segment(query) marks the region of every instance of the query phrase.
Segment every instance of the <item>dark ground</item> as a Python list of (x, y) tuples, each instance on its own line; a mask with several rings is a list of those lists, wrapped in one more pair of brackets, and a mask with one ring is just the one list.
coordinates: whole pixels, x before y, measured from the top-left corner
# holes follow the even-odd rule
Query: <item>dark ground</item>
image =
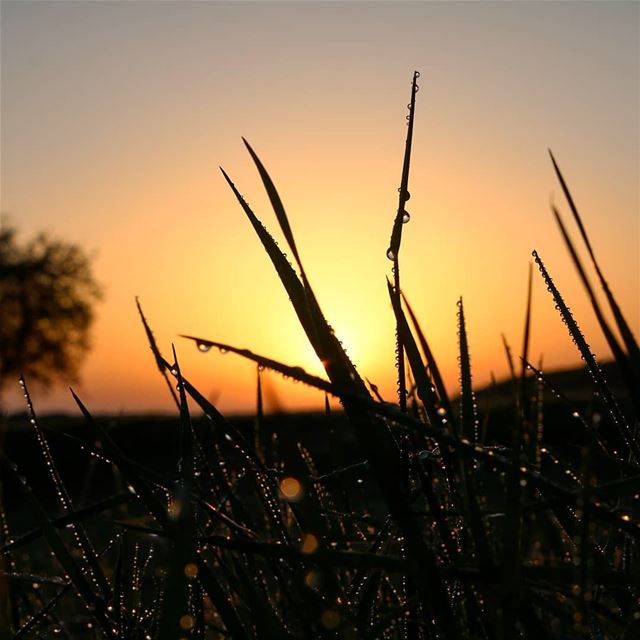
[[(285, 447), (299, 440), (311, 451), (321, 473), (362, 461), (344, 414), (333, 411), (329, 418), (323, 413), (274, 414), (264, 417), (261, 430), (268, 439), (276, 434), (278, 446)], [(50, 415), (39, 418), (39, 424), (47, 434), (56, 464), (75, 501), (83, 505), (89, 486), (94, 500), (97, 492), (105, 497), (124, 489), (108, 467), (81, 449), (87, 431), (80, 416)], [(179, 420), (177, 415), (123, 415), (95, 417), (130, 458), (169, 477), (177, 475), (179, 439)], [(581, 369), (550, 373), (547, 379), (571, 401), (570, 408), (546, 390), (544, 396), (544, 428), (546, 445), (553, 447), (557, 454), (571, 458), (579, 455), (581, 426), (570, 415), (576, 408), (588, 419), (600, 410), (587, 372)], [(3, 450), (45, 502), (55, 503), (51, 482), (32, 426), (27, 414), (10, 416), (1, 441)], [(478, 407), (481, 418), (481, 429), (485, 444), (509, 445), (513, 411), (513, 384), (509, 381), (477, 392)], [(26, 515), (22, 507), (21, 490), (6, 483), (4, 489), (5, 506), (14, 524), (19, 525)], [(229, 420), (250, 442), (255, 440), (255, 418), (251, 416), (230, 416)], [(622, 387), (614, 365), (604, 365), (604, 373), (614, 393), (625, 409)], [(535, 390), (535, 380), (531, 380), (531, 396)], [(194, 416), (193, 420), (206, 420), (200, 416)], [(604, 419), (601, 428), (608, 428)]]

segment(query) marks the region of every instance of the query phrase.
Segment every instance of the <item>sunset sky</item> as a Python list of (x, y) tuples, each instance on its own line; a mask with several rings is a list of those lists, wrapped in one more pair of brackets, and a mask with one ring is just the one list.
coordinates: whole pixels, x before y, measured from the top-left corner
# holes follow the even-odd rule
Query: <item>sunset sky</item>
[[(401, 254), (403, 288), (418, 315), (452, 392), (457, 386), (456, 299), (464, 296), (475, 382), (479, 386), (507, 371), (500, 335), (503, 331), (517, 351), (520, 346), (531, 249), (537, 248), (598, 357), (610, 357), (550, 213), (551, 197), (571, 221), (546, 152), (551, 146), (570, 185), (608, 279), (637, 335), (640, 328), (640, 4), (633, 2), (1, 2), (1, 175), (3, 223), (15, 223), (24, 239), (39, 231), (80, 244), (95, 257), (95, 272), (105, 291), (92, 332), (93, 349), (83, 365), (78, 391), (91, 410), (110, 413), (172, 410), (170, 399), (154, 365), (133, 301), (137, 294), (167, 358), (175, 341), (184, 373), (225, 412), (252, 411), (256, 368), (232, 355), (201, 354), (180, 332), (226, 342), (320, 373), (320, 368), (265, 252), (217, 168), (222, 165), (282, 247), (285, 243), (241, 136), (246, 136), (269, 170), (285, 203), (305, 267), (326, 315), (362, 374), (378, 384), (386, 399), (394, 399), (394, 324), (385, 283), (391, 264), (385, 255), (396, 210), (412, 72), (420, 71), (409, 201), (410, 223), (405, 225)], [(537, 271), (534, 280), (532, 357), (544, 354), (545, 370), (576, 364), (579, 358)], [(288, 410), (322, 407), (322, 395), (267, 375), (271, 401)], [(76, 410), (62, 379), (57, 389), (33, 392), (39, 412)], [(11, 410), (22, 409), (17, 383), (7, 398)]]

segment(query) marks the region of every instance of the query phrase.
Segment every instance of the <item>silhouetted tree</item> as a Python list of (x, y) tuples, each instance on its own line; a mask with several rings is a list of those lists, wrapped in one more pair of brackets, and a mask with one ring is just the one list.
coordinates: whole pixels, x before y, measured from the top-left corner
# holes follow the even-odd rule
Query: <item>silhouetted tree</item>
[(23, 373), (27, 379), (48, 387), (57, 380), (68, 381), (76, 378), (79, 365), (89, 347), (88, 332), (93, 320), (93, 305), (101, 296), (100, 288), (93, 277), (90, 260), (79, 246), (40, 234), (27, 243), (19, 244), (16, 238), (16, 229), (4, 223), (0, 231), (0, 397), (7, 384)]

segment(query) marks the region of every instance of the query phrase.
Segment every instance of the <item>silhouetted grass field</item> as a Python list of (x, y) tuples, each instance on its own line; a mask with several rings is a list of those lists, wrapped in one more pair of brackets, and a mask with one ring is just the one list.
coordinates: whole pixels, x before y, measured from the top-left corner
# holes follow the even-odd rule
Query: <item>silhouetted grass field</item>
[[(406, 209), (418, 73), (413, 79), (398, 204), (387, 255), (394, 270), (387, 287), (396, 322), (398, 398), (386, 403), (348, 358), (315, 297), (279, 195), (263, 164), (246, 141), (292, 258), (292, 264), (224, 172), (224, 176), (270, 258), (327, 376), (319, 377), (260, 355), (201, 337), (186, 336), (203, 352), (217, 348), (254, 361), (257, 371), (256, 416), (226, 419), (189, 381), (175, 355), (162, 354), (139, 304), (139, 311), (155, 362), (176, 404), (176, 418), (96, 418), (74, 393), (80, 417), (39, 420), (23, 379), (27, 416), (14, 420), (0, 455), (4, 490), (1, 612), (4, 636), (173, 640), (179, 638), (287, 639), (370, 638), (418, 640), (544, 638), (640, 638), (640, 565), (638, 557), (640, 350), (596, 260), (595, 252), (555, 158), (551, 159), (581, 240), (578, 248), (556, 208), (553, 212), (616, 362), (601, 368), (537, 252), (534, 262), (585, 365), (581, 371), (547, 376), (529, 361), (531, 270), (521, 349), (504, 346), (511, 373), (509, 381), (475, 393), (462, 299), (458, 304), (460, 390), (450, 398), (425, 335), (401, 290), (400, 251)], [(343, 411), (307, 414), (263, 416), (261, 382), (266, 368), (340, 399)], [(585, 252), (607, 307), (600, 307), (580, 256)]]

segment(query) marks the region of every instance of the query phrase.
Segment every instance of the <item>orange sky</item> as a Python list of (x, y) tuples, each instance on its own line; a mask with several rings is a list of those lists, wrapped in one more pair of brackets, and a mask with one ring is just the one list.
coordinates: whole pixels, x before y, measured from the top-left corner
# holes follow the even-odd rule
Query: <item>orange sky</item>
[[(412, 70), (421, 70), (410, 181), (412, 222), (405, 226), (401, 255), (403, 287), (418, 314), (451, 389), (457, 385), (455, 300), (463, 294), (476, 384), (507, 372), (500, 336), (504, 331), (515, 347), (520, 346), (529, 255), (537, 248), (597, 355), (608, 354), (548, 209), (550, 196), (567, 212), (545, 150), (552, 147), (571, 187), (611, 285), (636, 333), (639, 327), (640, 7), (637, 3), (362, 3), (2, 2), (1, 150), (2, 212), (27, 236), (40, 230), (80, 243), (96, 255), (95, 269), (107, 295), (97, 308), (92, 350), (83, 367), (80, 394), (95, 412), (166, 411), (172, 406), (151, 357), (133, 303), (138, 294), (166, 356), (175, 340), (184, 372), (226, 412), (253, 409), (255, 368), (231, 355), (202, 354), (176, 334), (186, 333), (223, 341), (321, 372), (272, 266), (217, 168), (222, 165), (272, 233), (282, 239), (258, 176), (240, 138), (245, 135), (271, 172), (286, 206), (303, 260), (322, 307), (362, 374), (378, 384), (388, 400), (394, 396), (394, 328), (385, 282), (391, 266), (385, 255), (397, 202)], [(576, 363), (576, 352), (537, 273), (534, 291), (533, 355), (544, 353), (545, 369)], [(270, 382), (283, 408), (321, 407), (321, 395), (275, 378)], [(49, 395), (33, 390), (39, 411), (75, 411), (63, 381)], [(11, 410), (21, 408), (17, 386), (8, 398)]]

